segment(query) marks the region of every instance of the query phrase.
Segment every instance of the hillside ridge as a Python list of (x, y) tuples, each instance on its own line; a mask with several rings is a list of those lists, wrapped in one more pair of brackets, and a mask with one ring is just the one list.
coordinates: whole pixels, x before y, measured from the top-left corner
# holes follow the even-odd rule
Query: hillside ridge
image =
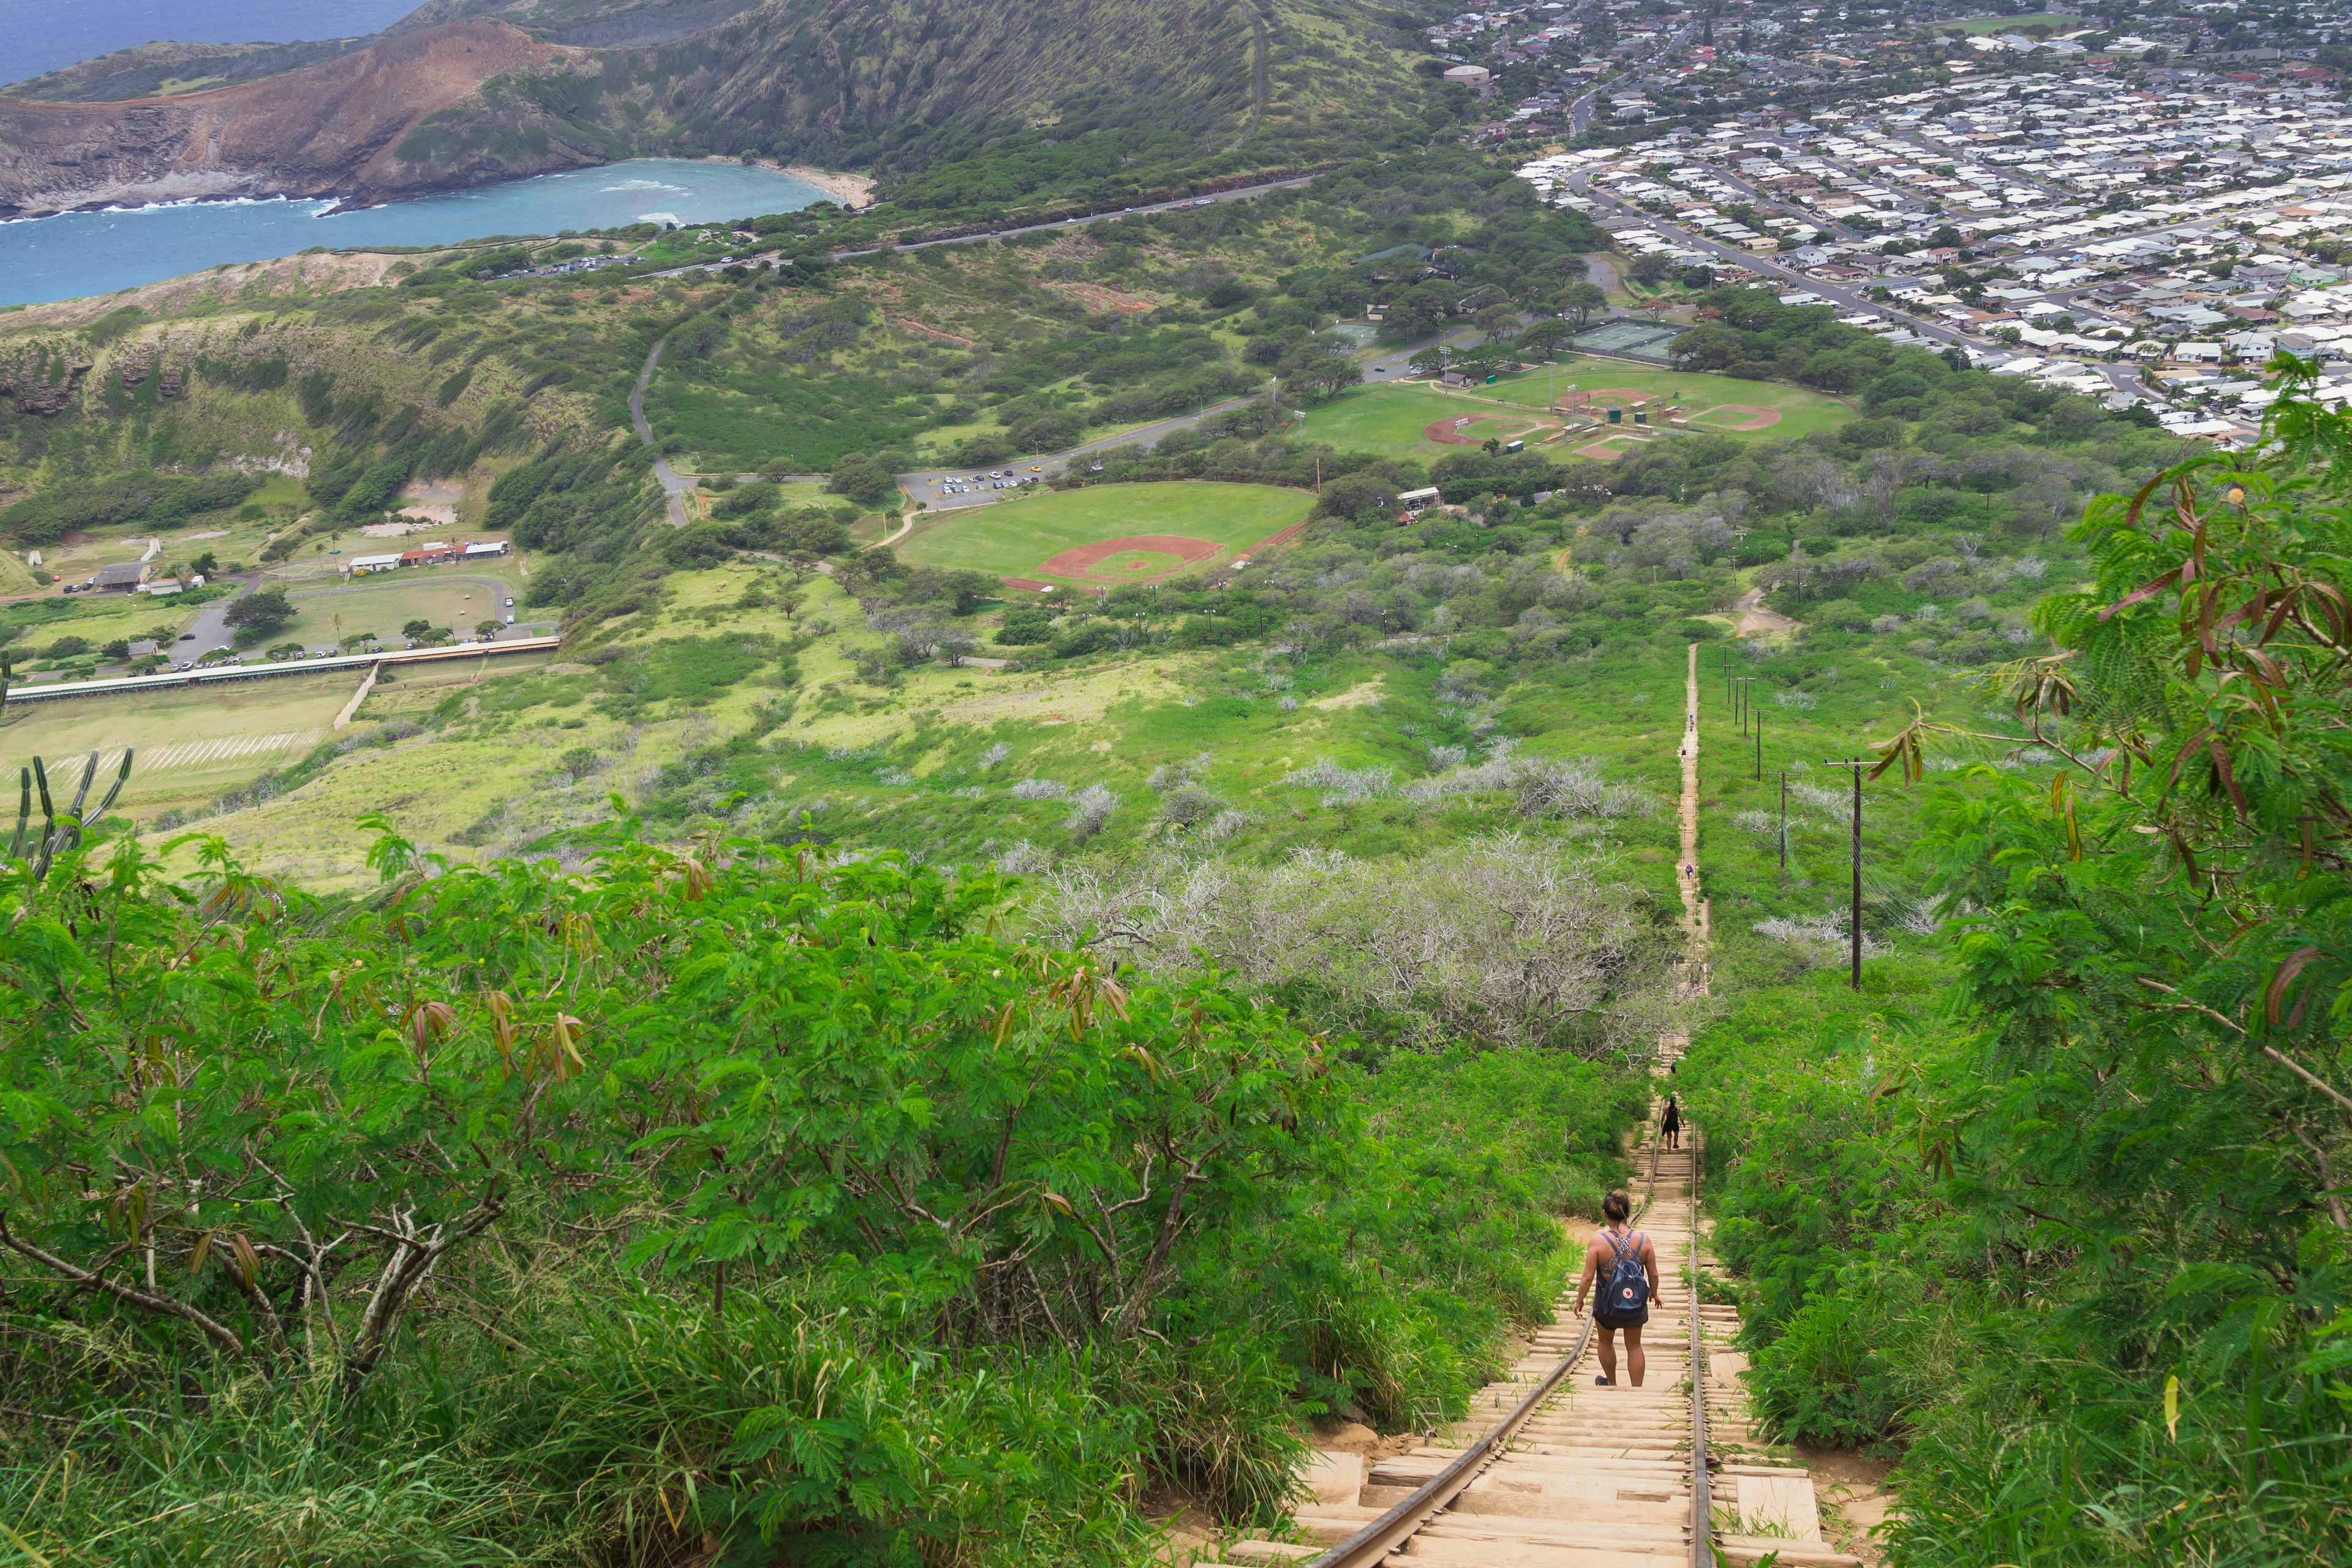
[[(544, 68), (570, 68), (580, 52), (539, 41), (504, 22), (477, 18), (389, 37), (336, 58), (272, 77), (177, 96), (100, 103), (46, 102), (0, 97), (0, 216), (16, 217), (115, 205), (199, 199), (335, 196), (356, 204), (457, 189), (602, 161), (482, 99), (486, 82)], [(508, 134), (478, 136), (461, 156), (426, 161), (404, 159), (399, 150), (422, 121), (467, 103), (478, 119)]]

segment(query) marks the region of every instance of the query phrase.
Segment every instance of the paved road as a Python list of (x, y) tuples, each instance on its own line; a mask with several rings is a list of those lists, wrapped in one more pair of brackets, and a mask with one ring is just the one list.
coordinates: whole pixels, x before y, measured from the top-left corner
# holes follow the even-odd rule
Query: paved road
[(677, 473), (659, 452), (643, 410), (643, 398), (667, 342), (667, 336), (654, 345), (626, 403), (633, 426), (644, 445), (655, 451), (654, 471), (664, 490), (669, 524), (675, 528), (685, 527), (689, 519), (684, 494), (693, 487), (693, 481)]
[(215, 601), (200, 607), (194, 620), (183, 629), (173, 648), (162, 649), (174, 663), (230, 644), (232, 639), (225, 619), (227, 610), (234, 603), (256, 591), (262, 584), (261, 574), (256, 574), (236, 579), (239, 591), (230, 598)]
[[(1192, 197), (1007, 228), (988, 233), (919, 241), (893, 247), (906, 252), (943, 246), (983, 243), (989, 239), (1058, 230), (1140, 214), (1160, 213), (1249, 199), (1270, 191), (1300, 187), (1309, 184), (1315, 176), (1307, 175), (1254, 185), (1199, 197)], [(831, 252), (835, 260), (877, 254), (884, 247)]]

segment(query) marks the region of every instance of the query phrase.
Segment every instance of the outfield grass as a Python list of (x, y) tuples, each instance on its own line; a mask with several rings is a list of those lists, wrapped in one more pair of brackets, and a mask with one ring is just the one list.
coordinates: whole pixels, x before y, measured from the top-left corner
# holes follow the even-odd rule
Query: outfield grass
[(269, 644), (298, 640), (310, 647), (323, 646), (362, 632), (371, 632), (386, 640), (398, 639), (406, 622), (418, 617), (465, 635), (484, 619), (505, 620), (504, 598), (520, 596), (518, 584), (470, 567), (460, 576), (429, 568), (388, 574), (390, 579), (362, 577), (344, 588), (292, 592), (289, 598), (297, 612), (295, 622), (267, 638)]
[(1364, 386), (1308, 412), (1302, 430), (1307, 439), (1328, 443), (1343, 451), (1372, 452), (1426, 463), (1452, 449), (1425, 438), (1423, 429), (1433, 420), (1458, 416), (1466, 410), (1458, 398), (1450, 397), (1422, 384)]
[[(1728, 430), (1704, 420), (1694, 426), (1745, 439), (1790, 439), (1838, 427), (1856, 417), (1853, 408), (1826, 395), (1786, 384), (1748, 380), (1697, 373), (1645, 370), (1616, 361), (1565, 360), (1549, 373), (1549, 388), (1564, 399), (1571, 385), (1584, 390), (1609, 389), (1680, 404), (1696, 416), (1724, 404), (1772, 409), (1780, 416), (1778, 424), (1753, 431)], [(1543, 407), (1548, 390), (1547, 373), (1539, 369), (1469, 389), (1473, 397)]]
[[(1076, 546), (1139, 536), (1160, 535), (1204, 541), (1230, 552), (1244, 550), (1304, 519), (1314, 503), (1307, 492), (1272, 487), (1199, 482), (1102, 485), (1077, 490), (1044, 492), (927, 518), (897, 550), (903, 559), (923, 565), (981, 570), (1001, 575), (1057, 580), (1038, 570), (1049, 558)], [(1105, 563), (1098, 574), (1145, 577), (1178, 563), (1174, 556), (1160, 557), (1150, 570), (1122, 573), (1119, 563), (1143, 555), (1128, 551)]]

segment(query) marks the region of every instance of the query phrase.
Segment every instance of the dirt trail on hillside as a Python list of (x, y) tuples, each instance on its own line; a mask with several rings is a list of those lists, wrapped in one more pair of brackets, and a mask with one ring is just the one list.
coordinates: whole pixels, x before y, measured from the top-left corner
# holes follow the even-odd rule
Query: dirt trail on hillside
[(1761, 586), (1750, 589), (1735, 604), (1736, 635), (1740, 637), (1754, 636), (1780, 636), (1793, 631), (1798, 624), (1790, 617), (1764, 607), (1762, 604), (1765, 590)]

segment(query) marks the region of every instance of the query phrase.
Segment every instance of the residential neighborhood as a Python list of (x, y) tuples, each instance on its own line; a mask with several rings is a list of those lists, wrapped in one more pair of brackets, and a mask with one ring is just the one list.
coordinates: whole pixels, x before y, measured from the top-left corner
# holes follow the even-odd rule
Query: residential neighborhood
[[(2177, 432), (2229, 443), (2249, 438), (2266, 403), (2259, 369), (2281, 350), (2315, 362), (2327, 402), (2352, 393), (2352, 108), (2344, 92), (2352, 8), (2254, 18), (2231, 5), (2105, 6), (2096, 16), (1953, 18), (1916, 7), (1729, 3), (1684, 13), (1553, 4), (1460, 16), (1429, 37), (1443, 57), (1485, 70), (1496, 118), (1476, 135), (1528, 150), (1519, 172), (1547, 201), (1592, 216), (1634, 259), (1654, 255), (1694, 281), (1763, 281), (1790, 303), (1836, 306), (1842, 320), (1895, 341), (1954, 350), (1994, 373), (2032, 376), (2126, 407), (2140, 405)], [(1724, 110), (1695, 124), (1691, 105)]]

